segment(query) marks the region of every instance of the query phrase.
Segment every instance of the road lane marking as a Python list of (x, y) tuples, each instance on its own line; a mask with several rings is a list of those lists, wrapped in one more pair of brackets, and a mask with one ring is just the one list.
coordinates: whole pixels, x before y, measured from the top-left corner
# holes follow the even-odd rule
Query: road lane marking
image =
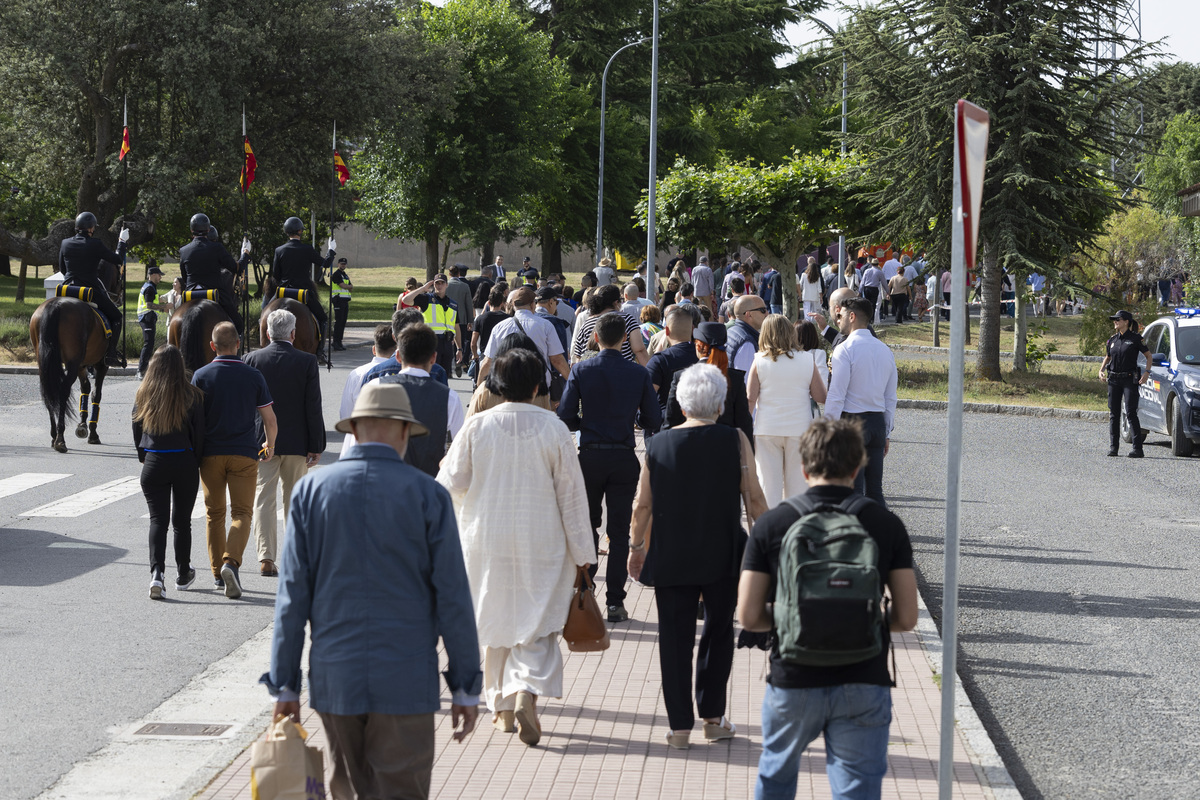
[(59, 518), (76, 517), (141, 492), (140, 480), (139, 476), (130, 476), (98, 485), (77, 493), (20, 514), (21, 517), (54, 517)]
[(21, 473), (11, 477), (0, 480), (0, 498), (7, 497), (29, 489), (37, 487), (58, 480), (71, 477), (70, 473)]

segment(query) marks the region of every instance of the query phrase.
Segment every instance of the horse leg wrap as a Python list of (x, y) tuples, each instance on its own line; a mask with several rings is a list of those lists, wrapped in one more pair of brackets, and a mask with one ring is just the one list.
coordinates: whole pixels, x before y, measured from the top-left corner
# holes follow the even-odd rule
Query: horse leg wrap
[(81, 419), (88, 414), (90, 393), (80, 393), (79, 412)]
[(93, 426), (98, 423), (100, 408), (100, 404), (97, 402), (91, 404), (91, 410), (89, 420), (89, 424)]

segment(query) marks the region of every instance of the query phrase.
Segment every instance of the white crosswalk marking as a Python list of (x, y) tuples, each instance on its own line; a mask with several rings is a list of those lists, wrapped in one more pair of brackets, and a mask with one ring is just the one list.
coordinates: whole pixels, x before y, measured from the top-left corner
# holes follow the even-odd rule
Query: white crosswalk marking
[(58, 480), (70, 477), (70, 473), (21, 473), (11, 477), (0, 480), (0, 499), (5, 497)]
[(98, 485), (77, 493), (20, 514), (21, 517), (76, 517), (141, 492), (140, 477), (130, 476)]

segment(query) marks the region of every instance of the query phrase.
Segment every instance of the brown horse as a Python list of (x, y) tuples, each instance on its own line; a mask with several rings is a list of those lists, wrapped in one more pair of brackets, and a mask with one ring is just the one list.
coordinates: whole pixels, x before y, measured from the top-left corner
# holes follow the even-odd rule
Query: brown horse
[[(61, 453), (67, 453), (65, 441), (65, 420), (69, 410), (71, 390), (77, 376), (81, 389), (79, 408), (80, 420), (75, 432), (77, 438), (87, 437), (88, 444), (101, 444), (97, 429), (103, 383), (109, 369), (104, 360), (107, 349), (107, 339), (97, 311), (82, 300), (66, 297), (56, 297), (45, 301), (34, 312), (30, 321), (30, 337), (38, 359), (41, 396), (50, 416), (52, 448)], [(103, 263), (101, 277), (105, 286), (110, 287), (116, 282), (117, 270), (110, 265)], [(89, 371), (95, 376), (95, 391), (93, 396)]]
[(267, 317), (274, 310), (283, 309), (292, 313), (296, 319), (296, 328), (294, 346), (301, 351), (317, 355), (321, 361), (323, 354), (317, 354), (320, 341), (319, 332), (316, 321), (311, 312), (305, 304), (293, 299), (276, 297), (264, 303), (259, 320), (259, 341), (264, 347), (268, 341), (267, 328)]
[(176, 311), (168, 325), (167, 336), (168, 342), (180, 349), (187, 371), (192, 372), (211, 362), (216, 355), (208, 345), (211, 340), (213, 330), (218, 323), (229, 321), (229, 317), (219, 304), (212, 300), (204, 299), (184, 303)]

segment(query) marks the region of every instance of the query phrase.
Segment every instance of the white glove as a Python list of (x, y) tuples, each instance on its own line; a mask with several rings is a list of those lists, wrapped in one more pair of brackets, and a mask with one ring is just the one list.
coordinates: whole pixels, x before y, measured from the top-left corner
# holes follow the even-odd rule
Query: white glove
[(248, 238), (244, 238), (242, 243), (241, 254), (242, 256), (249, 254), (251, 251), (251, 243)]
[(119, 234), (119, 241), (123, 243), (127, 243), (130, 237), (130, 232), (128, 228), (122, 228)]
[(337, 248), (336, 241), (332, 236), (327, 241), (327, 250), (331, 253), (335, 252)]

